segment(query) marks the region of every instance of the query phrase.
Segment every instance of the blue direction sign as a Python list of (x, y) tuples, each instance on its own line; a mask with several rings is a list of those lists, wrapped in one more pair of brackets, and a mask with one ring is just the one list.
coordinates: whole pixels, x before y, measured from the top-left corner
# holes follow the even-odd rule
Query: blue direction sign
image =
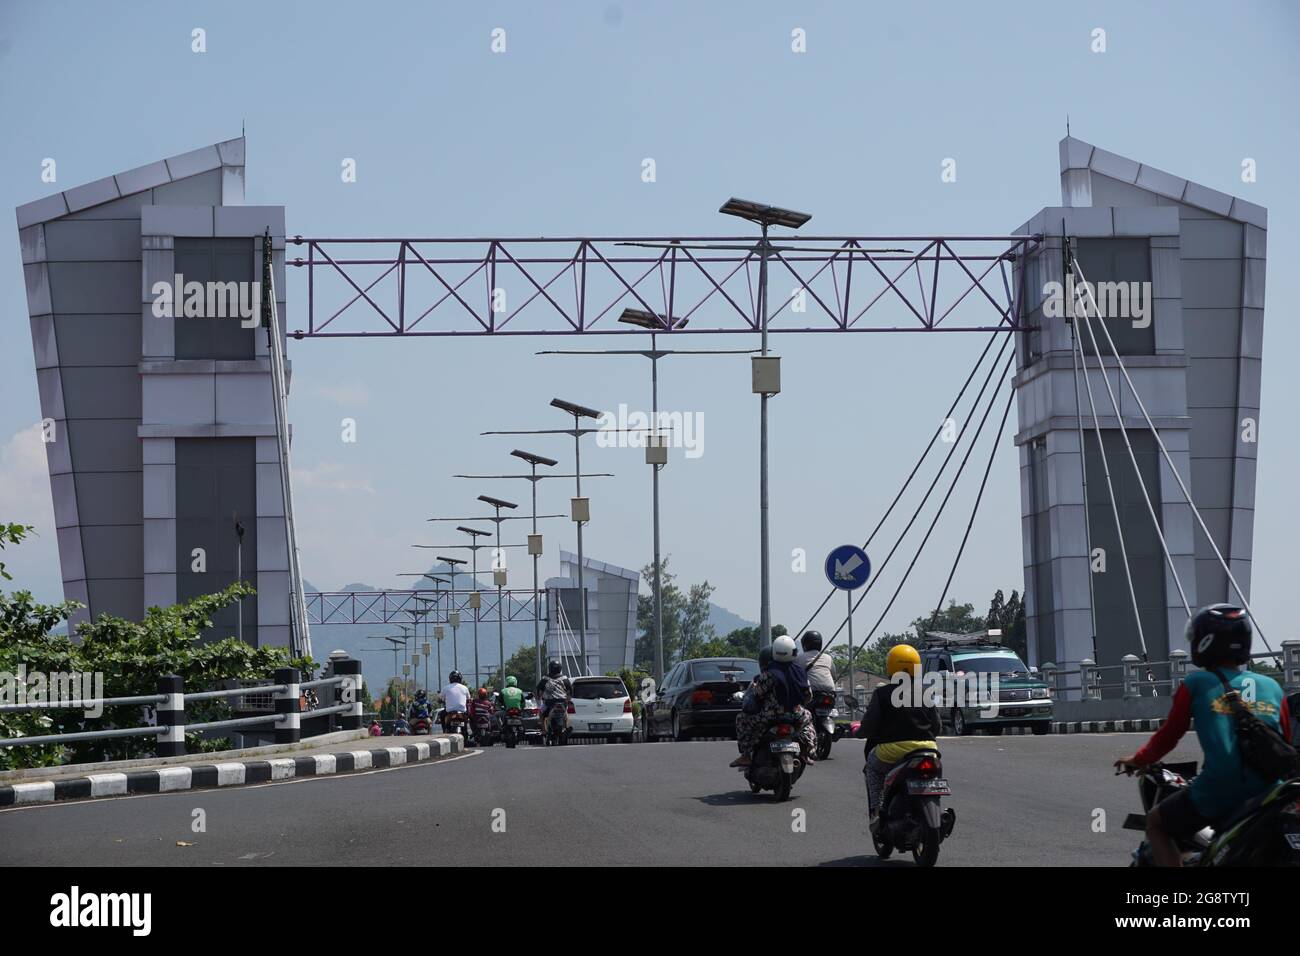
[(825, 574), (834, 587), (845, 590), (854, 590), (865, 584), (870, 574), (871, 567), (869, 559), (865, 551), (855, 545), (842, 545), (832, 550), (827, 557), (825, 564)]

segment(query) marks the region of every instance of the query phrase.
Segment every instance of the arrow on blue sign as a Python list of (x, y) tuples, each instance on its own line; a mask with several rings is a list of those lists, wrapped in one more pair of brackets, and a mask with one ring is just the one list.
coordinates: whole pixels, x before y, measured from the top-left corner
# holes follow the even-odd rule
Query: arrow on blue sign
[(828, 579), (834, 587), (846, 590), (854, 590), (865, 584), (870, 574), (871, 566), (867, 554), (859, 547), (851, 545), (842, 545), (832, 550), (827, 557), (825, 564), (825, 572)]

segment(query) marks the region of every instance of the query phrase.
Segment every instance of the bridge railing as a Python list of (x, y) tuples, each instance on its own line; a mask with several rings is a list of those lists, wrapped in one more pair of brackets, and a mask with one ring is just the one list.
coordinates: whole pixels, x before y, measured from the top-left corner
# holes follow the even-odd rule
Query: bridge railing
[[(0, 705), (0, 713), (64, 710), (98, 710), (109, 706), (136, 705), (155, 708), (155, 724), (135, 727), (117, 727), (67, 733), (0, 738), (0, 748), (58, 745), (84, 741), (156, 736), (158, 757), (182, 756), (186, 753), (185, 732), (202, 732), (274, 725), (275, 744), (296, 743), (302, 739), (301, 719), (338, 714), (340, 730), (360, 730), (362, 714), (360, 661), (348, 658), (331, 659), (332, 676), (302, 682), (297, 668), (276, 668), (271, 683), (186, 693), (183, 679), (175, 674), (158, 677), (157, 693), (151, 695), (19, 703)], [(185, 710), (188, 703), (270, 695), (270, 709), (264, 714), (188, 724)], [(339, 704), (302, 711), (299, 698), (305, 690), (336, 687)]]
[[(1119, 689), (1124, 699), (1160, 696), (1162, 687), (1170, 697), (1186, 677), (1191, 667), (1190, 655), (1181, 648), (1170, 652), (1169, 660), (1144, 662), (1134, 654), (1126, 655), (1119, 664), (1099, 665), (1087, 658), (1076, 662), (1067, 662), (1072, 668), (1048, 662), (1040, 666), (1040, 674), (1054, 697), (1064, 693), (1079, 693), (1083, 701), (1099, 701), (1103, 699), (1103, 691)], [(1284, 689), (1289, 693), (1300, 692), (1300, 640), (1282, 641), (1280, 651), (1264, 651), (1250, 654), (1252, 661), (1270, 660), (1280, 664)], [(1168, 677), (1157, 676), (1156, 668), (1167, 668)]]

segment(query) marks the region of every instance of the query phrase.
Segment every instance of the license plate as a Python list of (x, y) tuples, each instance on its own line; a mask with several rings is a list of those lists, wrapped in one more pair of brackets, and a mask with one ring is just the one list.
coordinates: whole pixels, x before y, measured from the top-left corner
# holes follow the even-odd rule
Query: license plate
[(770, 751), (777, 752), (783, 753), (788, 752), (798, 752), (799, 748), (798, 744), (794, 742), (786, 742), (774, 741), (770, 743)]
[(612, 723), (589, 723), (589, 729), (593, 731), (609, 731), (612, 727)]
[(1300, 833), (1286, 833), (1284, 836), (1291, 849), (1296, 850), (1300, 850)]
[(907, 785), (909, 794), (918, 795), (931, 795), (938, 796), (951, 795), (947, 779), (920, 780), (915, 779), (909, 779)]
[(831, 715), (831, 708), (817, 708), (815, 712), (817, 717), (823, 717)]
[(509, 726), (522, 726), (522, 720), (518, 718), (509, 718), (507, 722)]

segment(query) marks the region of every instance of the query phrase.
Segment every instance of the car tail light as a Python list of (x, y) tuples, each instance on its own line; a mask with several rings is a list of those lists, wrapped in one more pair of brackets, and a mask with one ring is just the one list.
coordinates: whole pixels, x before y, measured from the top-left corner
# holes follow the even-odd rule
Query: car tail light
[(713, 695), (711, 691), (705, 690), (696, 690), (691, 697), (692, 705), (707, 704), (713, 702)]
[(828, 695), (824, 695), (821, 699), (820, 704), (824, 707), (829, 707), (833, 706), (834, 702), (834, 698)]
[(507, 714), (512, 717), (521, 715), (519, 708), (510, 708), (507, 710)]
[(1300, 800), (1298, 800), (1286, 807), (1281, 811), (1283, 814), (1295, 816), (1300, 816)]
[(792, 725), (786, 724), (778, 724), (776, 727), (776, 735), (783, 738), (791, 735), (793, 731)]
[(929, 777), (936, 776), (938, 772), (938, 763), (932, 758), (927, 756), (922, 758), (914, 765), (914, 769), (918, 775)]
[(571, 701), (567, 703), (566, 711), (568, 714), (572, 714), (576, 713), (574, 705)]
[(631, 703), (630, 699), (625, 699), (622, 712), (625, 713), (632, 713), (632, 707)]

